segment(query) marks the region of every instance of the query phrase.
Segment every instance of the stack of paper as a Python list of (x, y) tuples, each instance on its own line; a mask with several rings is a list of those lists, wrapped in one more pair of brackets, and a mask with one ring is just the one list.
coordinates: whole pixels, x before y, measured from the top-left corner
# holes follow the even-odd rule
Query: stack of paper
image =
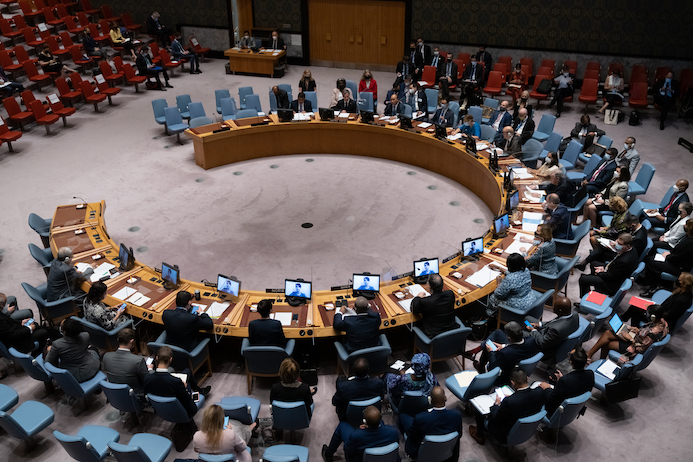
[(397, 370), (401, 370), (406, 364), (405, 362), (401, 360), (398, 360), (390, 366), (393, 369)]
[(94, 272), (90, 278), (92, 282), (96, 282), (105, 276), (110, 276), (110, 270), (116, 266), (108, 262), (104, 262), (96, 268), (95, 267)]
[(512, 169), (514, 176), (515, 179), (519, 179), (521, 180), (534, 178), (532, 174), (528, 173), (527, 168), (514, 168)]
[(496, 396), (495, 393), (491, 395), (484, 394), (473, 398), (470, 401), (474, 406), (482, 415), (486, 415), (490, 413), (490, 409), (495, 403), (495, 398)]
[(512, 244), (507, 247), (504, 251), (505, 252), (509, 254), (516, 253), (523, 253), (523, 248), (525, 253), (528, 251), (532, 245), (531, 243), (526, 243), (522, 242), (519, 240), (514, 240)]
[(91, 267), (88, 263), (84, 263), (80, 262), (75, 265), (77, 271), (81, 273), (82, 273)]
[(491, 269), (489, 265), (486, 265), (468, 277), (467, 276), (466, 282), (472, 285), (479, 287), (483, 287), (490, 283), (497, 277), (502, 273)]
[(395, 124), (399, 122), (399, 118), (398, 117), (394, 117), (390, 119), (389, 124)]
[(657, 253), (654, 257), (654, 261), (661, 262), (665, 262), (666, 260), (665, 256), (663, 254)]
[(137, 290), (133, 288), (125, 286), (113, 295), (114, 298), (122, 300), (125, 300), (134, 294), (137, 293)]
[(451, 135), (447, 136), (447, 139), (451, 141), (454, 141), (459, 139), (462, 137), (462, 133), (457, 133), (459, 134)]
[(276, 312), (271, 314), (273, 314), (273, 319), (278, 320), (281, 322), (282, 326), (290, 326), (292, 321), (292, 313), (290, 312)]
[(207, 314), (213, 319), (218, 319), (230, 305), (228, 302), (222, 303), (217, 302), (213, 302), (210, 306)]
[(419, 284), (415, 284), (408, 287), (408, 290), (411, 295), (415, 297), (419, 295), (417, 294), (423, 293), (425, 297), (431, 295)]
[(478, 372), (469, 370), (470, 371), (463, 371), (455, 374), (454, 376), (459, 386), (465, 388), (469, 386), (474, 378), (478, 375)]
[(399, 305), (407, 312), (411, 312), (411, 304), (413, 300), (413, 298), (412, 298), (410, 299), (409, 299), (398, 301)]
[(529, 212), (525, 211), (523, 214), (522, 226), (522, 230), (532, 232), (537, 230), (539, 224), (543, 223), (543, 214), (539, 212)]
[(427, 122), (423, 122), (419, 124), (418, 127), (424, 129), (429, 128), (432, 124)]
[(349, 113), (345, 112), (343, 113), (339, 113), (338, 116), (340, 118), (347, 118), (351, 115)]
[(617, 364), (607, 358), (602, 365), (597, 368), (597, 372), (611, 380), (615, 380), (616, 373), (619, 368)]
[(295, 113), (293, 119), (295, 121), (310, 121), (312, 116), (315, 114), (311, 112), (309, 113)]
[(139, 292), (136, 292), (135, 294), (130, 297), (127, 301), (127, 302), (139, 307), (141, 307), (149, 301), (150, 301), (150, 298), (146, 296)]

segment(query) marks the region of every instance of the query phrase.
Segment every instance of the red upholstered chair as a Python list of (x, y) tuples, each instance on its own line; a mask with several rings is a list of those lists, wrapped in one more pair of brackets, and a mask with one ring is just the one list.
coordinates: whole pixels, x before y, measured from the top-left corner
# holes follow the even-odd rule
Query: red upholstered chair
[(22, 29), (22, 33), (24, 38), (27, 45), (34, 48), (42, 47), (46, 42), (41, 39), (37, 39), (34, 33), (31, 28), (27, 27)]
[(47, 0), (48, 2), (49, 7), (55, 10), (60, 3), (58, 0)]
[(37, 63), (39, 59), (35, 58), (30, 58), (26, 50), (23, 46), (15, 46), (13, 49), (14, 54), (18, 61), (19, 62), (23, 64), (24, 62)]
[(87, 15), (94, 16), (98, 16), (100, 13), (100, 9), (93, 8), (90, 2), (90, 0), (80, 0), (81, 5), (82, 9)]
[[(105, 31), (105, 35), (99, 32), (99, 25), (92, 23), (86, 25), (90, 32), (91, 36), (97, 43), (101, 47), (105, 45), (110, 45), (110, 35), (108, 30)], [(103, 33), (103, 28), (102, 31)]]
[(607, 75), (608, 75), (612, 74), (615, 69), (618, 69), (620, 71), (622, 78), (625, 77), (624, 68), (622, 63), (617, 62), (614, 62), (610, 63), (607, 71)]
[(112, 96), (116, 95), (116, 94), (120, 93), (121, 89), (116, 87), (111, 87), (110, 88), (103, 75), (95, 75), (95, 80), (96, 86), (101, 94), (107, 96), (109, 101), (109, 105), (112, 105)]
[(146, 76), (140, 76), (136, 75), (132, 65), (128, 63), (123, 66), (124, 75), (127, 83), (130, 85), (134, 85), (136, 89), (136, 93), (139, 93), (138, 85), (146, 82), (147, 78)]
[(50, 51), (60, 62), (67, 56), (71, 54), (69, 49), (61, 48), (58, 43), (56, 37), (51, 36), (46, 39), (47, 44), (48, 43)]
[(38, 90), (40, 92), (42, 88), (42, 84), (47, 83), (49, 86), (54, 78), (48, 74), (43, 74), (39, 73), (35, 63), (26, 60), (23, 64), (24, 70), (26, 74), (30, 81), (37, 82)]
[(589, 104), (595, 104), (597, 100), (598, 85), (598, 81), (595, 79), (585, 79), (582, 85), (581, 92), (578, 98), (579, 102), (585, 103), (585, 114)]
[(35, 23), (37, 18), (39, 19), (43, 15), (42, 11), (37, 11), (33, 9), (31, 3), (25, 0), (20, 0), (19, 5), (24, 17), (31, 19)]
[(85, 58), (82, 54), (79, 46), (75, 45), (70, 47), (70, 51), (72, 59), (75, 65), (81, 68), (83, 73), (84, 73), (88, 65), (89, 69), (93, 66), (94, 60), (91, 58)]
[[(551, 59), (542, 59), (540, 66), (540, 68), (545, 67), (549, 68), (551, 78), (553, 78), (555, 74), (555, 60)], [(540, 74), (539, 70), (537, 73)]]
[(86, 14), (82, 11), (81, 11), (77, 13), (77, 18), (80, 26), (86, 28), (90, 22)]
[(636, 82), (630, 90), (628, 106), (636, 108), (646, 108), (648, 104), (648, 100), (647, 93), (648, 87), (647, 83), (640, 82)]
[(34, 3), (35, 10), (39, 11), (43, 11), (43, 10), (46, 6), (43, 0), (33, 0), (33, 5)]
[(189, 40), (192, 50), (200, 56), (205, 57), (207, 53), (211, 52), (211, 48), (207, 47), (202, 47), (196, 37), (191, 37)]
[(457, 59), (462, 61), (466, 65), (470, 63), (470, 54), (468, 53), (458, 53), (457, 55)]
[(76, 1), (72, 2), (68, 0), (61, 0), (61, 3), (64, 4), (67, 9), (74, 12), (75, 8), (78, 4)]
[(21, 111), (21, 109), (14, 97), (4, 98), (3, 103), (8, 114), (8, 119), (13, 123), (19, 124), (21, 130), (23, 130), (24, 124), (28, 123), (34, 120), (34, 114), (29, 111)]
[(132, 19), (130, 14), (128, 13), (122, 13), (121, 17), (122, 19), (123, 24), (126, 28), (128, 31), (133, 33), (133, 36), (136, 36), (136, 33), (140, 31), (142, 24), (135, 24)]
[[(63, 19), (63, 20), (70, 15), (67, 10), (66, 6), (64, 4), (58, 3), (54, 8), (59, 18)], [(74, 19), (73, 22), (74, 24)]]
[(106, 100), (107, 96), (102, 94), (95, 94), (90, 82), (85, 81), (81, 81), (80, 86), (86, 102), (89, 103), (93, 103), (94, 105), (95, 112), (99, 112), (98, 103), (102, 102)]
[(635, 81), (634, 79), (638, 76), (643, 74), (646, 76), (646, 80), (644, 81), (647, 81), (647, 67), (645, 64), (635, 64), (637, 65), (633, 65), (631, 70), (630, 77), (630, 85), (632, 86)]
[(171, 76), (175, 75), (174, 74), (174, 70), (182, 65), (182, 61), (172, 61), (167, 51), (165, 50), (160, 50), (159, 55), (161, 58), (161, 64), (167, 69), (171, 69)]
[(83, 34), (85, 28), (83, 26), (79, 26), (76, 24), (74, 20), (71, 16), (68, 15), (63, 18), (64, 19), (67, 30), (72, 34), (78, 35)]
[(520, 60), (520, 64), (522, 65), (526, 65), (528, 66), (528, 70), (527, 74), (529, 78), (531, 78), (533, 74), (533, 59), (531, 58), (521, 58)]
[(576, 73), (577, 67), (577, 61), (573, 60), (567, 60), (563, 62), (565, 63), (564, 64), (568, 66), (570, 70), (570, 73), (577, 75)]
[(442, 51), (440, 51), (440, 56), (443, 60), (447, 60), (448, 52)]
[(69, 106), (71, 106), (73, 101), (80, 101), (83, 97), (82, 93), (78, 86), (75, 86), (76, 90), (72, 90), (65, 79), (63, 77), (55, 79), (55, 84), (58, 91), (60, 95), (61, 100)]
[(102, 5), (101, 9), (102, 11), (103, 18), (109, 22), (109, 23), (114, 22), (120, 22), (121, 17), (120, 16), (116, 16), (113, 14), (109, 5)]
[(101, 75), (104, 77), (106, 81), (110, 86), (114, 86), (117, 82), (124, 79), (124, 74), (119, 72), (114, 74), (111, 67), (106, 61), (102, 61), (98, 64), (101, 71)]
[(586, 70), (584, 76), (584, 80), (593, 79), (599, 81), (599, 71), (594, 69), (589, 69), (591, 70)]
[(671, 71), (671, 68), (667, 66), (663, 66), (661, 67), (657, 67), (655, 73), (655, 82), (657, 81), (665, 78), (667, 73)]
[(24, 28), (29, 27), (27, 23), (25, 21), (24, 17), (20, 15), (12, 16), (12, 20), (14, 23), (15, 28), (20, 31)]
[(152, 59), (153, 64), (157, 64), (161, 63), (160, 50), (157, 42), (155, 41), (151, 43), (150, 42), (149, 47), (151, 51)]
[(540, 66), (537, 71), (537, 75), (548, 75), (551, 80), (553, 80), (553, 76), (551, 72), (551, 68), (543, 66)]
[(115, 65), (117, 72), (120, 73), (124, 74), (124, 70), (123, 61), (121, 57), (119, 56), (114, 56), (113, 58), (113, 62)]
[(432, 88), (437, 85), (436, 74), (436, 68), (433, 66), (426, 65), (423, 70), (421, 80), (426, 82), (425, 88)]
[(64, 25), (64, 19), (55, 16), (53, 10), (49, 7), (45, 7), (43, 10), (45, 20), (47, 24), (57, 29), (60, 26)]
[(505, 56), (503, 56), (498, 58), (498, 63), (502, 63), (506, 65), (506, 71), (507, 69), (506, 75), (510, 73), (513, 68), (512, 65), (512, 61), (511, 57)]
[(500, 95), (504, 81), (502, 72), (496, 71), (491, 71), (488, 78), (487, 85), (483, 90), (486, 94), (493, 96)]
[(0, 34), (5, 37), (11, 39), (11, 43), (13, 43), (14, 39), (22, 35), (22, 30), (17, 31), (13, 30), (9, 22), (5, 18), (0, 18)]
[(466, 65), (463, 61), (458, 59), (454, 59), (453, 61), (456, 65), (457, 63), (458, 70), (457, 79), (460, 80), (462, 79), (466, 66)]
[[(71, 47), (75, 45), (68, 31), (62, 31), (60, 34), (61, 44), (62, 42), (63, 47), (69, 51)], [(76, 45), (79, 46), (81, 49), (81, 45)]]
[(20, 97), (26, 109), (32, 112), (33, 112), (30, 105), (32, 101), (38, 101), (31, 90), (25, 90), (20, 93)]
[(76, 108), (72, 107), (64, 107), (57, 94), (51, 93), (46, 98), (50, 106), (53, 113), (60, 117), (62, 117), (64, 126), (67, 127), (66, 117), (73, 115), (76, 111)]
[(505, 83), (506, 79), (507, 81), (508, 69), (505, 63), (496, 62), (493, 67), (493, 71), (497, 71), (502, 73), (502, 79)]
[(33, 113), (37, 124), (45, 126), (47, 135), (51, 134), (49, 126), (53, 124), (58, 121), (60, 117), (55, 114), (47, 114), (45, 109), (43, 105), (40, 101), (35, 100), (30, 103), (30, 108)]
[(8, 146), (10, 152), (14, 152), (13, 148), (11, 143), (22, 137), (22, 131), (11, 131), (2, 117), (0, 117), (0, 142), (7, 142)]
[(72, 83), (73, 88), (81, 90), (81, 82), (83, 81), (81, 76), (78, 72), (74, 72), (69, 75), (69, 77)]
[(10, 56), (8, 51), (0, 51), (0, 65), (6, 73), (9, 73), (12, 80), (15, 80), (14, 75), (17, 72), (23, 69), (23, 65), (20, 63), (15, 63)]
[(532, 90), (530, 92), (530, 97), (537, 99), (537, 106), (539, 105), (540, 101), (548, 99), (549, 95), (547, 94), (538, 93), (536, 90), (541, 81), (545, 79), (549, 79), (551, 77), (547, 74), (543, 75), (539, 73), (535, 78)]

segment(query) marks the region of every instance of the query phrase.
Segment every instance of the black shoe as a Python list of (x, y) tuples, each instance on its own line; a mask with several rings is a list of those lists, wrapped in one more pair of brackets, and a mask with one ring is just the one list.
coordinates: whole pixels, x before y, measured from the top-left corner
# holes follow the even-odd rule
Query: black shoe
[(660, 130), (664, 130), (664, 123), (662, 122), (660, 122)]
[(211, 386), (205, 386), (207, 387), (200, 388), (199, 393), (206, 397), (211, 391)]
[(573, 305), (576, 309), (579, 309), (580, 307), (580, 303), (578, 302), (574, 302)]
[(585, 261), (580, 261), (574, 265), (575, 268), (579, 270), (584, 272), (586, 268), (587, 264)]
[(325, 462), (332, 462), (333, 460), (333, 456), (327, 454), (328, 446), (325, 444), (323, 444), (321, 452), (322, 457)]
[(556, 118), (560, 118), (561, 117), (561, 113), (557, 113), (556, 116)]
[(163, 86), (158, 89), (162, 91), (167, 91), (166, 88), (164, 88)]
[(166, 82), (165, 87), (168, 88), (175, 88), (168, 83), (168, 82)]
[(657, 288), (650, 288), (645, 291), (639, 294), (640, 297), (647, 298), (651, 298), (657, 290)]
[(198, 67), (195, 71), (196, 75), (197, 74), (203, 73), (202, 72)]

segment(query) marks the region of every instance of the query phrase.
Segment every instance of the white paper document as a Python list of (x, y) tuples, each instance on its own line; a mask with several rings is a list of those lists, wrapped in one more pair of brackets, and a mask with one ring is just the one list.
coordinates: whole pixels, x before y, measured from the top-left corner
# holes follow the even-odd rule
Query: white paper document
[(654, 257), (654, 261), (661, 262), (665, 262), (666, 260), (665, 256), (662, 254), (657, 253)]
[(398, 360), (390, 366), (391, 368), (396, 370), (400, 370), (404, 367), (406, 363), (405, 362), (401, 360)]
[(133, 288), (129, 287), (124, 287), (114, 294), (113, 295), (114, 298), (122, 300), (125, 300), (134, 294), (137, 293), (137, 290)]
[(218, 319), (230, 305), (228, 302), (222, 303), (217, 302), (213, 302), (208, 309), (207, 314), (213, 319)]
[(468, 277), (467, 276), (466, 282), (472, 285), (479, 287), (483, 287), (490, 283), (497, 277), (502, 273), (491, 269), (489, 265), (486, 265)]
[(522, 230), (532, 232), (537, 230), (539, 224), (543, 223), (543, 214), (539, 212), (529, 212), (525, 211), (523, 214), (522, 226)]
[(350, 115), (350, 113), (345, 112), (343, 113), (339, 113), (338, 116), (340, 118), (348, 118)]
[(187, 382), (187, 374), (179, 373), (171, 373), (171, 375), (177, 378), (183, 382)]
[(140, 293), (137, 293), (127, 301), (136, 306), (141, 307), (149, 301), (152, 300), (148, 297), (147, 297)]
[(457, 381), (458, 385), (465, 388), (469, 386), (474, 378), (478, 375), (477, 371), (467, 370), (469, 371), (463, 371), (455, 374), (454, 376)]
[(597, 372), (611, 380), (615, 380), (616, 373), (619, 368), (619, 366), (611, 360), (607, 359), (604, 363), (597, 368)]
[(504, 251), (509, 254), (516, 253), (522, 253), (523, 248), (525, 253), (526, 252), (532, 247), (532, 243), (525, 243), (518, 240), (514, 240), (512, 244), (507, 247)]
[(292, 321), (292, 317), (293, 313), (289, 312), (275, 312), (273, 317), (275, 320), (279, 320), (281, 322), (282, 326), (290, 326)]
[(459, 134), (451, 135), (447, 136), (447, 139), (451, 141), (454, 141), (459, 139), (462, 137), (462, 133), (457, 133)]
[(533, 178), (533, 175), (529, 173), (528, 172), (526, 168), (513, 168), (512, 171), (513, 169), (514, 178), (517, 179), (523, 180), (524, 179), (529, 179)]
[(415, 284), (408, 287), (409, 292), (412, 296), (416, 297), (419, 293), (423, 293), (426, 297), (427, 296), (431, 295), (419, 284)]
[(411, 304), (413, 300), (413, 298), (412, 298), (410, 299), (409, 299), (398, 301), (399, 305), (407, 312), (411, 312)]
[(491, 395), (480, 395), (476, 397), (471, 399), (470, 401), (474, 406), (482, 415), (486, 415), (490, 413), (490, 409), (495, 403), (495, 393)]
[(80, 262), (75, 265), (77, 271), (81, 273), (82, 273), (92, 266), (90, 266), (88, 263), (82, 263)]
[(424, 129), (429, 128), (432, 124), (427, 122), (423, 122), (419, 124), (418, 127)]

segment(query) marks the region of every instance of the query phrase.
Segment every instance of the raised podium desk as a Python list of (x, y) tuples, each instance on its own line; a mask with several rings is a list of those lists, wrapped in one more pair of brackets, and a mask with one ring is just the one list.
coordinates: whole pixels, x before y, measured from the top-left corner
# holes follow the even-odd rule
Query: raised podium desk
[(286, 51), (282, 50), (275, 54), (271, 51), (263, 52), (253, 52), (249, 49), (243, 50), (236, 48), (232, 48), (225, 51), (224, 55), (229, 57), (229, 63), (230, 69), (233, 74), (237, 72), (266, 75), (273, 76), (275, 67), (279, 65), (280, 61), (284, 60), (286, 56)]

